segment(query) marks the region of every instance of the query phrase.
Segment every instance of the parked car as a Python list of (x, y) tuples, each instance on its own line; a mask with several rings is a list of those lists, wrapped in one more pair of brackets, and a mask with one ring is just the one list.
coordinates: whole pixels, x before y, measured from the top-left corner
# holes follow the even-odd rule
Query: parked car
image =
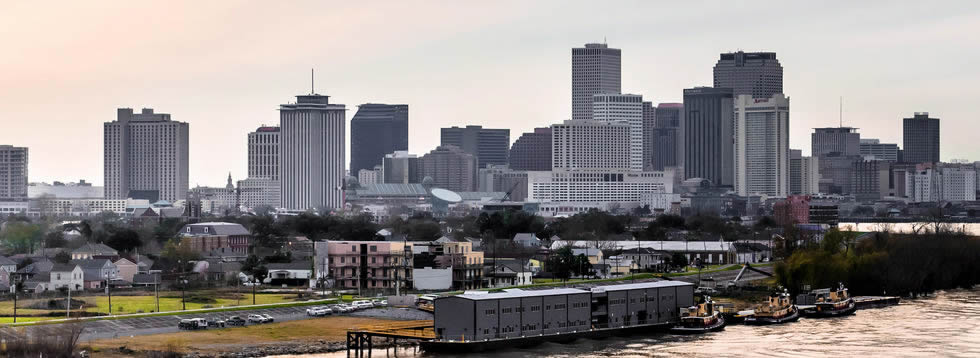
[(262, 315), (258, 314), (252, 314), (248, 315), (247, 320), (250, 323), (264, 323), (266, 322), (266, 318)]
[(695, 294), (704, 294), (713, 295), (718, 293), (719, 292), (715, 289), (710, 287), (699, 287), (695, 289)]
[(330, 308), (323, 306), (319, 306), (315, 307), (311, 307), (306, 310), (308, 316), (317, 316), (315, 317), (325, 316), (333, 313), (333, 312)]
[(239, 316), (232, 316), (225, 321), (226, 324), (230, 326), (242, 326), (246, 325), (247, 320)]
[(383, 307), (387, 306), (388, 302), (385, 300), (375, 300), (377, 301), (373, 301), (373, 306), (376, 307)]
[(208, 320), (208, 327), (224, 328), (226, 325), (226, 320), (216, 319), (214, 320)]
[(370, 302), (372, 301), (361, 300), (363, 301), (356, 301), (352, 303), (352, 304), (355, 309), (363, 309), (372, 308), (375, 306)]
[(265, 321), (264, 323), (270, 323), (274, 322), (274, 318), (271, 315), (267, 314), (260, 314), (260, 316), (264, 317)]
[(207, 329), (208, 325), (207, 320), (200, 318), (193, 318), (189, 319), (181, 319), (178, 323), (178, 328), (184, 330), (192, 330)]

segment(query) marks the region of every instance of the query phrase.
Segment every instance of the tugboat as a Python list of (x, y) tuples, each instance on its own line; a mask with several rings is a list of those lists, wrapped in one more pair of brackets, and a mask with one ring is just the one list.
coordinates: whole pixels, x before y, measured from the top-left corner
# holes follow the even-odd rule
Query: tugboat
[(704, 296), (704, 303), (687, 308), (682, 314), (679, 324), (670, 329), (671, 332), (677, 334), (694, 334), (711, 332), (723, 330), (726, 324), (725, 320), (721, 313), (715, 310), (715, 303), (711, 300), (710, 296)]
[(753, 315), (746, 317), (744, 322), (747, 324), (761, 325), (778, 324), (796, 321), (799, 319), (800, 315), (799, 309), (792, 302), (789, 293), (785, 291), (775, 294), (769, 297), (767, 303), (758, 306), (755, 310)]
[(821, 295), (816, 301), (814, 310), (806, 312), (806, 316), (811, 317), (834, 317), (852, 314), (856, 311), (856, 303), (849, 294), (842, 282), (837, 289), (830, 289), (826, 296)]

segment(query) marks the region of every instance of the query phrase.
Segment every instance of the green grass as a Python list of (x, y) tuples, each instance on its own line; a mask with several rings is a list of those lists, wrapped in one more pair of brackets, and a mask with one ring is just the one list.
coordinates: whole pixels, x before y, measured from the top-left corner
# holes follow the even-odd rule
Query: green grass
[[(112, 296), (113, 314), (145, 312), (158, 312), (155, 296)], [(189, 297), (185, 309), (221, 308), (252, 304), (252, 294), (241, 294), (241, 300), (230, 298), (218, 298), (212, 303), (193, 302)], [(267, 304), (293, 302), (290, 298), (296, 296), (292, 294), (255, 294), (255, 304)], [(84, 299), (87, 303), (84, 311), (109, 313), (109, 298), (105, 296)], [(184, 306), (178, 292), (177, 297), (168, 296), (159, 298), (159, 312), (182, 310)]]
[[(64, 317), (25, 317), (17, 316), (17, 323), (26, 322), (35, 322), (55, 319)], [(0, 324), (6, 324), (13, 323), (13, 317), (0, 317)], [(19, 310), (18, 313), (19, 315)]]

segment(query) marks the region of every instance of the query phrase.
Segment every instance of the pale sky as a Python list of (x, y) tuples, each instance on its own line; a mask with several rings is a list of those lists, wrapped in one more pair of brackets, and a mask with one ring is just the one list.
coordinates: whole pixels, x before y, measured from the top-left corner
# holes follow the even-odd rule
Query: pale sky
[(681, 102), (682, 89), (712, 83), (712, 67), (722, 51), (774, 51), (784, 68), (784, 90), (791, 99), (791, 147), (809, 152), (811, 128), (838, 125), (838, 97), (844, 96), (844, 125), (858, 127), (863, 137), (901, 144), (901, 119), (921, 110), (941, 119), (942, 159), (980, 160), (978, 140), (980, 101), (980, 2), (810, 2), (580, 1), (281, 1), (277, 2), (217, 1), (132, 2), (128, 1), (41, 2), (0, 0), (0, 143), (30, 147), (29, 181), (103, 181), (102, 122), (114, 120), (116, 107), (151, 108), (190, 124), (190, 184), (223, 185), (229, 171), (237, 181), (246, 175), (246, 134), (262, 124), (278, 124), (278, 105), (310, 91), (309, 68), (316, 68), (317, 92), (348, 106), (348, 121), (362, 102), (410, 104), (410, 152), (423, 154), (439, 144), (439, 127), (470, 124), (510, 128), (512, 142), (524, 132), (570, 118), (570, 48), (606, 39), (610, 46), (622, 49), (623, 90), (654, 102)]

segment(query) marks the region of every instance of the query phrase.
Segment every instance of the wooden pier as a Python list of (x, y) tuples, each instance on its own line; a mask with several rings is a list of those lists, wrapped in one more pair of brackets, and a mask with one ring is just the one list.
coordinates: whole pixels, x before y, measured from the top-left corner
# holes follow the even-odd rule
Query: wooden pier
[(393, 321), (389, 323), (367, 325), (359, 326), (347, 331), (347, 351), (349, 357), (352, 350), (354, 351), (356, 357), (361, 357), (366, 349), (369, 358), (373, 347), (373, 338), (378, 337), (392, 339), (397, 346), (397, 339), (420, 340), (431, 340), (435, 338), (434, 328), (432, 320), (417, 320), (415, 321)]

